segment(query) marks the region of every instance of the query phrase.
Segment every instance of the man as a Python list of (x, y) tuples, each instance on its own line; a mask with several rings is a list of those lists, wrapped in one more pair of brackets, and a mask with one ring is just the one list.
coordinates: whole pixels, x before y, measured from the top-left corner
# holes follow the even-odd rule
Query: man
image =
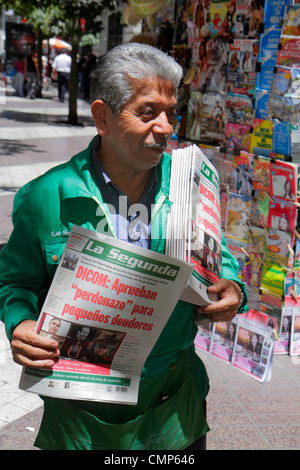
[[(1, 252), (0, 265), (0, 309), (12, 347), (14, 361), (33, 367), (52, 367), (59, 356), (58, 344), (33, 332), (43, 296), (48, 289), (67, 240), (66, 232), (75, 224), (146, 247), (163, 254), (165, 246), (166, 221), (171, 204), (168, 197), (170, 180), (170, 156), (163, 152), (172, 133), (175, 118), (176, 94), (182, 75), (181, 67), (170, 57), (153, 47), (132, 43), (118, 46), (100, 58), (91, 76), (92, 112), (98, 134), (84, 151), (25, 186), (16, 195), (13, 214), (14, 229), (9, 241)], [(193, 322), (195, 313), (193, 305), (179, 301), (144, 365), (140, 381), (138, 403), (133, 406), (84, 401), (44, 398), (44, 414), (36, 445), (44, 449), (141, 450), (202, 448), (208, 428), (203, 408), (209, 385), (204, 365), (193, 349), (197, 327)], [(238, 280), (238, 265), (227, 249), (223, 238), (223, 258), (222, 279), (208, 288), (210, 292), (218, 293), (221, 301), (196, 311), (207, 314), (213, 321), (228, 321), (245, 308), (246, 296), (243, 283)], [(139, 217), (142, 206), (149, 217)], [(245, 298), (241, 303), (242, 289)], [(127, 209), (125, 216), (124, 201)]]
[(30, 54), (26, 57), (25, 62), (25, 78), (27, 82), (28, 92), (28, 97), (31, 99), (35, 99), (38, 93), (38, 90), (40, 86), (40, 73), (38, 65), (38, 61), (35, 52), (34, 48), (32, 48)]
[(52, 64), (52, 78), (55, 78), (55, 73), (57, 72), (58, 89), (58, 93), (59, 101), (63, 103), (64, 101), (65, 94), (68, 89), (69, 85), (71, 68), (71, 64), (72, 60), (66, 49), (62, 49), (61, 53), (56, 56)]

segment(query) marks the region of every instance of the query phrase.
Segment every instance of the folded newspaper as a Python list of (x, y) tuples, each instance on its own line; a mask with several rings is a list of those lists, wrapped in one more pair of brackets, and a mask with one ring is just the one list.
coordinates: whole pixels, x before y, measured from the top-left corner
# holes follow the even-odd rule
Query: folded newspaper
[(74, 225), (38, 319), (36, 329), (37, 334), (53, 338), (58, 341), (61, 354), (57, 363), (50, 369), (23, 367), (19, 388), (24, 390), (58, 398), (76, 399), (128, 404), (135, 404), (137, 400), (140, 376), (145, 362), (181, 295), (193, 268), (190, 264), (108, 237), (104, 238), (94, 232)]
[(217, 171), (205, 155), (196, 145), (173, 150), (172, 155), (172, 161), (170, 191), (169, 197), (173, 204), (167, 221), (166, 254), (193, 264), (194, 268), (181, 297), (182, 300), (201, 306), (210, 304), (218, 300), (218, 296), (207, 293), (207, 287), (216, 282), (221, 276), (221, 265), (222, 261), (221, 240), (220, 191), (219, 177)]

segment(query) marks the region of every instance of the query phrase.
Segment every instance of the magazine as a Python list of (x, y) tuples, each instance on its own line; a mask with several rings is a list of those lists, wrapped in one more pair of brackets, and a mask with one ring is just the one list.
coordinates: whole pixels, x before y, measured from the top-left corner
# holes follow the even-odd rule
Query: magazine
[(284, 35), (299, 36), (300, 34), (299, 24), (300, 10), (300, 6), (299, 4), (297, 5), (287, 5), (285, 11), (283, 19), (282, 34)]
[[(137, 403), (140, 375), (145, 362), (180, 297), (192, 270), (192, 266), (186, 263), (97, 233), (74, 225), (37, 322), (36, 330), (38, 334), (53, 338), (58, 341), (61, 354), (57, 363), (50, 369), (23, 367), (20, 383), (21, 389), (47, 396), (61, 398), (130, 404)], [(56, 330), (51, 327), (54, 319), (56, 324)]]
[(263, 156), (269, 156), (270, 152), (272, 152), (272, 139), (273, 125), (272, 121), (267, 120), (263, 120), (255, 118), (253, 126), (253, 131), (251, 135), (251, 141), (250, 152)]
[(202, 142), (217, 142), (222, 145), (225, 135), (225, 127), (224, 123), (225, 107), (225, 94), (214, 92), (204, 92), (203, 97), (201, 111), (200, 134), (200, 138)]
[(300, 299), (298, 296), (297, 301), (294, 305), (293, 311), (291, 328), (290, 343), (290, 355), (293, 356), (298, 356), (300, 353), (300, 309), (299, 307)]
[(173, 204), (167, 221), (166, 251), (167, 255), (192, 263), (194, 267), (186, 287), (180, 299), (197, 305), (207, 305), (219, 299), (207, 293), (207, 287), (217, 281), (221, 276), (221, 228), (220, 205), (220, 185), (217, 171), (201, 150), (194, 144), (186, 148), (173, 151), (171, 177), (170, 193), (169, 197)]
[(277, 57), (277, 65), (282, 66), (300, 66), (300, 37), (294, 36), (284, 36), (282, 35), (280, 39), (278, 56)]
[(272, 317), (263, 313), (251, 309), (245, 314), (238, 315), (230, 322), (225, 322), (211, 323), (198, 327), (198, 332), (195, 339), (195, 348), (210, 354), (220, 359), (244, 373), (261, 382), (270, 380), (272, 367), (272, 359), (274, 344), (274, 321)]

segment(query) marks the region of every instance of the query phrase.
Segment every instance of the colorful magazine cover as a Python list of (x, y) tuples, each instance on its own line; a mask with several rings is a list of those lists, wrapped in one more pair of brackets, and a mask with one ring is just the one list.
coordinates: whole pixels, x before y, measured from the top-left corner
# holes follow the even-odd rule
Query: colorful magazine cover
[(235, 152), (239, 152), (243, 150), (247, 152), (251, 151), (250, 150), (251, 134), (251, 125), (239, 124), (227, 123), (226, 127), (225, 138), (225, 145), (227, 149)]
[(236, 38), (244, 38), (249, 36), (249, 26), (251, 14), (251, 4), (252, 0), (237, 0), (236, 3), (236, 21), (235, 34)]
[(257, 191), (264, 191), (269, 192), (270, 188), (270, 178), (271, 166), (271, 162), (270, 158), (265, 157), (257, 155), (259, 156), (255, 156), (253, 164), (253, 189)]
[(300, 37), (292, 36), (281, 36), (280, 41), (278, 54), (277, 61), (276, 65), (281, 66), (300, 66)]
[(255, 225), (258, 227), (263, 227), (263, 228), (267, 227), (269, 212), (270, 199), (267, 196), (267, 192), (259, 190), (261, 191), (254, 191), (254, 193), (251, 204), (250, 221), (251, 225)]
[(245, 124), (252, 125), (253, 121), (254, 112), (253, 103), (252, 97), (246, 94), (227, 93), (226, 97), (225, 108), (226, 123)]
[(290, 83), (291, 77), (291, 68), (289, 67), (278, 66), (275, 71), (273, 79), (273, 81), (271, 89), (271, 93), (274, 95), (281, 96), (285, 95), (288, 91)]
[(272, 196), (272, 202), (270, 202), (269, 207), (268, 221), (267, 226), (274, 229), (285, 231), (290, 233), (294, 233), (296, 223), (297, 209), (296, 205), (292, 202)]
[(226, 234), (231, 237), (247, 242), (248, 241), (250, 220), (251, 202), (251, 196), (245, 196), (232, 193), (229, 193), (227, 212), (226, 219)]
[(287, 162), (279, 160), (275, 160), (270, 162), (270, 194), (280, 198), (286, 199), (290, 201), (296, 201), (297, 197), (297, 170), (296, 166), (292, 163)]
[(291, 155), (292, 149), (290, 132), (289, 128), (290, 126), (288, 122), (284, 122), (274, 119), (273, 122), (273, 151), (279, 154), (288, 156)]
[[(238, 274), (240, 279), (244, 281), (245, 265), (247, 257), (247, 250), (246, 252), (247, 245), (247, 241), (234, 238), (230, 236), (229, 235), (226, 241), (227, 241), (227, 245), (228, 249), (230, 252), (234, 257), (238, 263), (239, 267)], [(227, 237), (227, 232), (226, 235)]]
[(209, 17), (210, 19), (210, 4), (209, 0), (192, 0), (192, 10), (193, 18), (192, 22), (193, 28), (193, 35), (194, 41), (208, 36), (210, 32), (210, 28), (209, 24), (210, 22)]
[(292, 4), (294, 0), (265, 0), (264, 7), (263, 21), (265, 28), (277, 26), (281, 25), (282, 18), (284, 17), (286, 5)]
[(277, 264), (281, 266), (288, 267), (289, 253), (290, 255), (289, 247), (291, 247), (292, 237), (291, 233), (285, 231), (274, 229), (269, 229), (267, 232), (265, 250), (264, 260), (269, 263)]
[(212, 37), (206, 42), (207, 60), (207, 66), (205, 72), (205, 82), (206, 87), (210, 90), (221, 92), (225, 91), (226, 79), (226, 74), (228, 58), (228, 54), (229, 48), (228, 41), (222, 38), (216, 37)]
[(290, 69), (291, 75), (290, 80), (288, 88), (287, 93), (288, 94), (299, 96), (300, 92), (300, 67), (293, 67)]
[(250, 152), (260, 155), (267, 156), (272, 152), (272, 137), (273, 125), (272, 121), (267, 120), (263, 120), (255, 118), (253, 125), (253, 131), (251, 137)]
[(265, 27), (263, 33), (259, 37), (259, 50), (257, 60), (262, 67), (272, 67), (273, 64), (276, 63), (278, 52), (278, 46), (280, 41), (281, 33), (281, 27), (271, 27), (267, 28)]
[(203, 94), (203, 98), (201, 112), (201, 122), (200, 126), (201, 130), (201, 140), (204, 142), (218, 142), (219, 144), (223, 143), (224, 139), (225, 131), (224, 119), (225, 115), (225, 94), (212, 92), (207, 92)]
[(260, 287), (262, 267), (263, 263), (262, 256), (259, 256), (258, 253), (249, 251), (251, 252), (248, 252), (249, 256), (247, 257), (246, 258), (244, 272), (244, 281), (246, 284), (251, 285), (255, 287)]
[(237, 324), (236, 320), (231, 322), (219, 322), (214, 325), (213, 337), (212, 338), (211, 349), (210, 351), (212, 355), (217, 357), (223, 360), (228, 363), (230, 363), (232, 359), (234, 346), (235, 342), (237, 328)]
[(230, 190), (239, 194), (247, 196), (252, 196), (253, 168), (253, 155), (246, 152), (242, 152), (237, 155), (233, 155), (232, 166), (232, 178)]
[(256, 82), (256, 67), (258, 51), (258, 41), (251, 39), (235, 39), (229, 44), (229, 54), (227, 70), (227, 81), (235, 87), (245, 88), (245, 87), (250, 89), (254, 87)]
[(283, 115), (281, 119), (286, 122), (293, 124), (299, 125), (300, 119), (300, 95), (290, 95), (288, 94), (283, 97), (284, 102), (283, 111)]
[(263, 12), (264, 0), (236, 0), (236, 27), (235, 29), (237, 38), (258, 38), (259, 32), (263, 19)]
[(269, 116), (270, 98), (270, 93), (268, 90), (262, 89), (258, 89), (257, 87), (256, 91), (255, 100), (255, 115), (256, 119), (267, 120)]
[(234, 36), (235, 32), (236, 10), (236, 0), (223, 1), (221, 0), (210, 0), (210, 34), (213, 36), (217, 36), (225, 38), (229, 38)]
[(251, 225), (249, 227), (249, 236), (247, 246), (247, 251), (248, 253), (253, 252), (257, 254), (262, 258), (263, 253), (264, 255), (265, 247), (266, 233), (265, 229), (262, 228), (257, 226)]
[(300, 5), (295, 5), (289, 4), (291, 5), (287, 5), (285, 11), (283, 19), (282, 34), (284, 35), (299, 36), (300, 34), (300, 24), (299, 20), (300, 16)]
[(261, 284), (261, 288), (274, 294), (280, 296), (284, 296), (284, 282), (286, 274), (286, 270), (282, 267), (276, 264), (270, 263), (265, 263), (262, 267)]

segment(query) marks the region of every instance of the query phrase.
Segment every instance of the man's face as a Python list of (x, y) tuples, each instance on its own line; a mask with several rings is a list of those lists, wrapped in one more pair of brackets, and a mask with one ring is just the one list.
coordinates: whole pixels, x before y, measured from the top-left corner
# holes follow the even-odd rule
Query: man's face
[(169, 139), (172, 134), (175, 117), (176, 102), (173, 85), (170, 82), (166, 83), (161, 80), (157, 79), (150, 82), (140, 81), (136, 83), (135, 93), (133, 97), (124, 107), (118, 117), (111, 116), (108, 136), (110, 149), (112, 157), (124, 168), (124, 171), (129, 170), (133, 174), (142, 171), (147, 171), (158, 164)]
[(49, 323), (49, 333), (53, 335), (55, 335), (57, 332), (60, 326), (60, 324), (59, 320), (55, 319), (50, 322)]

